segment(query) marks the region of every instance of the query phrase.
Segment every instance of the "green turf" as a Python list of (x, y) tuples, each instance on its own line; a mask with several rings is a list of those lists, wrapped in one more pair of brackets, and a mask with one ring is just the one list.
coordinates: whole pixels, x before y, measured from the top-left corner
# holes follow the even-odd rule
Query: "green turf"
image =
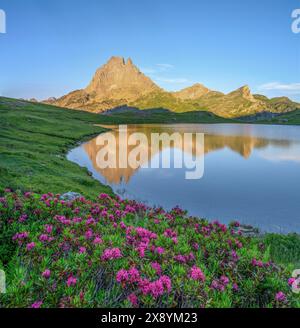
[(294, 269), (300, 269), (300, 236), (297, 234), (279, 235), (281, 234), (266, 234), (264, 237), (264, 241), (265, 245), (269, 247), (271, 259), (275, 262), (287, 265), (293, 264)]
[(0, 188), (7, 188), (45, 192), (62, 193), (72, 191), (95, 197), (100, 192), (110, 192), (109, 188), (101, 185), (88, 175), (87, 171), (68, 161), (65, 157), (66, 152), (80, 140), (84, 140), (91, 136), (103, 132), (102, 128), (95, 126), (91, 123), (97, 123), (97, 115), (82, 112), (59, 109), (51, 106), (35, 104), (4, 98), (0, 98)]

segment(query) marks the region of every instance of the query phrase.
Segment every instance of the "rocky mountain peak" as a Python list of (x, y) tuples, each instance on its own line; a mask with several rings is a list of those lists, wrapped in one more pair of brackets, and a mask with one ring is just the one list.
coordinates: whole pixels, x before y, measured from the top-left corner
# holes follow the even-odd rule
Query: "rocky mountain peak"
[(91, 94), (98, 100), (105, 99), (123, 99), (127, 101), (135, 100), (141, 96), (156, 90), (160, 90), (161, 89), (147, 77), (139, 71), (139, 69), (135, 66), (130, 58), (126, 62), (123, 57), (111, 57), (108, 62), (97, 70), (90, 84), (85, 90), (86, 93)]

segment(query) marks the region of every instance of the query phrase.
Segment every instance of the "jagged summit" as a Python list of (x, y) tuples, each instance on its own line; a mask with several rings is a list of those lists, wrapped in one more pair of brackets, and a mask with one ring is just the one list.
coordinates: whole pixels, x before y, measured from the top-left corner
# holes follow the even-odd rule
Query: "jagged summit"
[(123, 57), (111, 57), (108, 62), (97, 70), (90, 84), (85, 90), (88, 94), (93, 94), (98, 100), (105, 99), (124, 99), (128, 101), (134, 100), (146, 94), (161, 89), (147, 77), (135, 66), (130, 58), (126, 62)]

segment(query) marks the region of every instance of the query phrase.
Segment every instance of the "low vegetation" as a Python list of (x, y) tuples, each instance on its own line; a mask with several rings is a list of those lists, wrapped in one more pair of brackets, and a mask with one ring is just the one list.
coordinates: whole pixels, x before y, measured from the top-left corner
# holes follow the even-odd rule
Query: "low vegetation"
[(80, 140), (91, 137), (105, 130), (92, 124), (97, 121), (97, 115), (75, 111), (65, 110), (45, 105), (32, 104), (27, 102), (1, 98), (0, 106), (0, 188), (9, 187), (13, 189), (43, 191), (50, 190), (54, 192), (73, 191), (96, 196), (100, 192), (109, 192), (108, 188), (99, 184), (88, 175), (87, 171), (68, 161), (65, 157), (66, 152)]
[(149, 208), (136, 202), (124, 200), (104, 194), (100, 195), (97, 201), (91, 201), (83, 197), (68, 202), (61, 200), (61, 195), (25, 193), (15, 193), (7, 189), (0, 200), (1, 229), (6, 233), (4, 240), (5, 244), (11, 245), (12, 259), (6, 266), (8, 290), (1, 297), (2, 306), (11, 307), (211, 307), (300, 307), (299, 297), (292, 292), (291, 286), (294, 282), (288, 269), (272, 262), (268, 247), (255, 238), (241, 236), (239, 225), (236, 221), (228, 227), (216, 221), (211, 223), (207, 221), (187, 216), (185, 212), (178, 208), (166, 213), (162, 208)]

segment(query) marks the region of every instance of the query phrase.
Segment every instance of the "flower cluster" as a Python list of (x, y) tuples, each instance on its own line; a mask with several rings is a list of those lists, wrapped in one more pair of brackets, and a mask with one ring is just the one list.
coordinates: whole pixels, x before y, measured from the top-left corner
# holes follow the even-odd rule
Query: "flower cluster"
[(13, 245), (17, 256), (13, 256), (7, 278), (15, 283), (4, 297), (4, 305), (12, 307), (16, 306), (37, 308), (42, 307), (181, 307), (285, 307), (295, 305), (295, 297), (291, 287), (295, 282), (286, 269), (272, 263), (259, 240), (241, 235), (237, 221), (228, 227), (217, 221), (213, 222), (188, 216), (186, 212), (177, 207), (168, 212), (160, 208), (151, 208), (137, 202), (101, 194), (95, 202), (79, 196), (75, 201), (63, 201), (59, 195), (27, 193), (23, 194), (9, 191), (0, 200), (0, 218), (6, 232), (6, 242)]

